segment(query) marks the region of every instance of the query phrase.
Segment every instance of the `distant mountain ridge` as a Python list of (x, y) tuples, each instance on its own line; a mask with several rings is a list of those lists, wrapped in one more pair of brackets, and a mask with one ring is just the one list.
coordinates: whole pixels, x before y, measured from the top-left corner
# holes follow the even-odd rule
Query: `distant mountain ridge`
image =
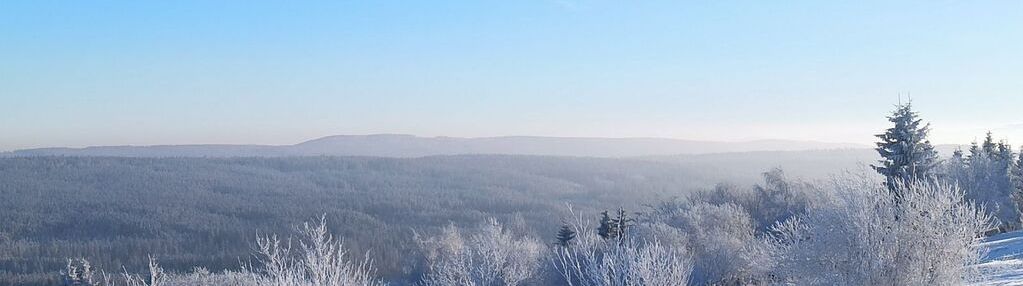
[(869, 148), (858, 144), (786, 140), (763, 140), (736, 142), (724, 142), (655, 138), (614, 138), (515, 136), (467, 138), (459, 137), (425, 137), (397, 134), (378, 134), (374, 135), (340, 135), (324, 137), (292, 145), (238, 145), (216, 144), (183, 145), (123, 146), (103, 146), (79, 148), (48, 148), (28, 149), (2, 153), (2, 156), (104, 156), (127, 157), (265, 157), (326, 155), (331, 156), (417, 157), (440, 155), (487, 154), (572, 156), (591, 157), (623, 157), (763, 151), (788, 151)]

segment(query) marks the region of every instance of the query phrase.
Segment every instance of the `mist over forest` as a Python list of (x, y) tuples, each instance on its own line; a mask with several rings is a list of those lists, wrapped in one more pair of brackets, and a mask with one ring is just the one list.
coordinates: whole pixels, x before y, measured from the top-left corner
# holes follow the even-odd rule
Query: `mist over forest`
[[(333, 137), (285, 147), (191, 146), (106, 147), (15, 151), (0, 160), (0, 238), (0, 285), (507, 285), (645, 285), (878, 284), (915, 285), (1014, 280), (1013, 268), (1021, 252), (1011, 242), (1020, 226), (1023, 155), (992, 136), (968, 146), (933, 146), (925, 139), (928, 131), (908, 104), (899, 106), (888, 119), (896, 125), (880, 136), (876, 149), (811, 144), (781, 148), (738, 144), (728, 147), (704, 147), (673, 155), (649, 155), (618, 139), (464, 139), (492, 141), (482, 145), (423, 144), (435, 140), (396, 135)], [(282, 151), (300, 147), (312, 153), (354, 152), (388, 156), (294, 156)], [(567, 152), (579, 140), (589, 144), (570, 152), (603, 156), (558, 156), (522, 155), (515, 152)], [(547, 143), (515, 148), (517, 140)], [(679, 141), (665, 140), (671, 146), (653, 153), (679, 148)], [(731, 148), (754, 148), (743, 152), (710, 152)], [(463, 151), (462, 155), (412, 155)], [(485, 150), (512, 154), (471, 154)]]
[(591, 1), (587, 0), (493, 1), (248, 1), (0, 0), (0, 286), (991, 286), (1023, 286), (1023, 55), (1023, 1)]
[[(527, 234), (545, 238), (556, 231), (571, 205), (577, 212), (590, 213), (621, 207), (640, 211), (643, 206), (727, 183), (747, 189), (761, 180), (761, 173), (775, 166), (799, 171), (786, 175), (796, 177), (853, 168), (859, 163), (858, 151), (775, 152), (630, 159), (503, 155), (467, 155), (412, 158), (335, 157), (221, 158), (144, 158), (43, 156), (0, 159), (0, 188), (7, 199), (0, 203), (2, 220), (7, 222), (0, 231), (4, 252), (0, 267), (5, 284), (53, 282), (67, 257), (87, 257), (102, 269), (120, 269), (120, 265), (141, 272), (151, 254), (169, 269), (186, 270), (197, 264), (215, 271), (237, 268), (239, 261), (248, 259), (252, 241), (258, 233), (288, 233), (296, 224), (325, 215), (329, 228), (342, 237), (355, 254), (369, 251), (384, 277), (397, 278), (409, 262), (403, 255), (413, 250), (413, 231), (428, 233), (450, 224), (467, 227), (489, 218), (518, 222)], [(758, 158), (753, 165), (734, 165), (735, 157)]]

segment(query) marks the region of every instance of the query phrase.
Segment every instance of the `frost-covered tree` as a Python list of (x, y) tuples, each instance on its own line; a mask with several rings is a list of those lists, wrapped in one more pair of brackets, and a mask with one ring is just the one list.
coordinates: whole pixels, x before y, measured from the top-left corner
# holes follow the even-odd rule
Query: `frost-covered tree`
[(619, 208), (617, 213), (617, 217), (613, 219), (611, 224), (614, 238), (617, 238), (619, 244), (623, 244), (629, 239), (628, 236), (629, 229), (634, 221), (634, 219), (630, 218), (624, 208)]
[(597, 232), (600, 237), (606, 240), (614, 240), (621, 243), (627, 240), (628, 229), (634, 221), (627, 213), (624, 208), (619, 208), (614, 218), (610, 217), (606, 211), (602, 211)]
[[(804, 285), (961, 285), (977, 277), (970, 266), (979, 260), (981, 253), (974, 242), (991, 227), (990, 218), (982, 210), (963, 200), (963, 193), (955, 185), (918, 182), (907, 185), (896, 185), (896, 192), (878, 185), (877, 181), (866, 176), (836, 180), (830, 187), (834, 197), (811, 208), (807, 215), (778, 225), (777, 255), (779, 262), (775, 275), (785, 284)], [(896, 202), (893, 192), (901, 193), (901, 203)]]
[(536, 276), (539, 266), (540, 256), (544, 249), (543, 244), (532, 238), (516, 236), (494, 219), (488, 219), (486, 223), (474, 233), (463, 235), (459, 229), (453, 225), (446, 227), (441, 235), (419, 241), (426, 255), (428, 272), (423, 279), (422, 284), (428, 286), (464, 285), (469, 286), (505, 286), (522, 285), (526, 281)]
[(1012, 177), (1014, 170), (1014, 163), (1011, 149), (1003, 142), (995, 143), (989, 132), (979, 152), (972, 154), (968, 160), (972, 178), (966, 188), (967, 198), (984, 206), (1000, 223), (1002, 230), (1018, 229), (1020, 222), (1019, 211), (1013, 199), (1013, 195), (1016, 191)]
[(754, 195), (751, 202), (742, 204), (753, 219), (757, 232), (765, 232), (776, 223), (786, 220), (793, 216), (804, 213), (808, 205), (816, 194), (815, 185), (787, 178), (783, 170), (778, 168), (762, 173), (764, 183), (753, 186)]
[(94, 275), (93, 269), (90, 262), (82, 258), (77, 259), (68, 259), (67, 264), (64, 271), (61, 272), (62, 275), (63, 285), (68, 286), (92, 286), (97, 285)]
[(1021, 211), (1021, 216), (1023, 216), (1023, 147), (1021, 147), (1021, 151), (1018, 155), (1014, 168), (1013, 181), (1016, 187), (1016, 191), (1014, 192), (1013, 199), (1016, 203), (1017, 209)]
[(962, 187), (968, 186), (972, 178), (969, 174), (969, 163), (962, 150), (957, 148), (949, 159), (944, 161), (942, 175), (944, 180), (957, 183)]
[(760, 255), (766, 245), (756, 237), (754, 224), (750, 215), (739, 205), (732, 203), (716, 205), (705, 202), (675, 201), (665, 202), (653, 208), (644, 220), (644, 224), (662, 224), (685, 235), (685, 244), (693, 254), (693, 282), (699, 285), (707, 284), (714, 285), (740, 285), (756, 283), (771, 266), (768, 255)]
[(1019, 168), (1017, 163), (1015, 154), (1009, 144), (1005, 142), (996, 142), (989, 131), (982, 143), (973, 143), (970, 148), (970, 153), (967, 157), (963, 158), (962, 152), (956, 152), (944, 165), (945, 174), (944, 179), (961, 187), (965, 194), (966, 199), (984, 207), (996, 220), (999, 224), (999, 231), (1006, 231), (1020, 228), (1020, 209), (1017, 201), (1019, 180), (1017, 176)]
[(588, 286), (666, 286), (687, 285), (692, 268), (691, 261), (684, 248), (664, 245), (656, 242), (644, 243), (633, 242), (620, 244), (606, 241), (590, 239), (574, 247), (553, 249), (554, 253), (550, 259), (550, 263), (560, 276), (555, 285)]
[(149, 273), (148, 277), (144, 277), (140, 275), (125, 273), (123, 273), (124, 281), (127, 286), (166, 286), (168, 283), (175, 286), (183, 284), (167, 281), (167, 276), (162, 267), (160, 267), (155, 258), (150, 256), (148, 265)]
[(148, 273), (144, 275), (124, 271), (120, 281), (106, 275), (102, 275), (98, 281), (94, 280), (88, 261), (81, 259), (68, 264), (68, 271), (64, 272), (66, 285), (112, 286), (118, 285), (137, 286), (206, 286), (210, 285), (227, 286), (380, 286), (385, 284), (374, 277), (374, 270), (368, 259), (358, 262), (350, 261), (341, 241), (335, 238), (327, 231), (325, 219), (321, 217), (320, 221), (316, 224), (305, 223), (298, 229), (300, 236), (293, 240), (281, 240), (275, 235), (257, 236), (255, 264), (244, 264), (240, 270), (228, 270), (218, 273), (212, 273), (203, 267), (197, 267), (188, 273), (166, 272), (152, 256), (148, 259)]
[(814, 184), (788, 178), (781, 169), (773, 169), (763, 173), (763, 181), (749, 189), (723, 184), (709, 190), (691, 192), (686, 196), (651, 206), (650, 210), (638, 216), (636, 226), (644, 230), (650, 229), (649, 225), (659, 225), (685, 235), (675, 236), (681, 241), (667, 241), (664, 235), (652, 236), (669, 245), (687, 247), (693, 256), (693, 272), (691, 276), (694, 285), (743, 285), (771, 283), (773, 279), (768, 275), (774, 263), (770, 251), (773, 246), (763, 238), (771, 234), (771, 226), (788, 219), (804, 215), (808, 207), (825, 196), (820, 187)]
[[(929, 124), (923, 124), (917, 113), (913, 111), (911, 103), (897, 105), (896, 109), (887, 119), (894, 125), (882, 134), (876, 135), (879, 140), (876, 150), (882, 158), (877, 165), (872, 165), (873, 169), (886, 178), (885, 185), (892, 191), (898, 190), (896, 186), (929, 178), (933, 175), (934, 168), (939, 162), (937, 153), (927, 138), (929, 130)], [(897, 192), (893, 192), (897, 202), (901, 195)]]
[[(671, 244), (662, 244), (655, 235), (637, 241), (638, 235), (631, 234), (623, 236), (628, 240), (622, 241), (609, 240), (584, 230), (591, 229), (584, 219), (578, 219), (572, 226), (578, 234), (575, 245), (567, 248), (561, 247), (553, 248), (547, 257), (550, 273), (555, 274), (544, 285), (595, 286), (652, 286), (687, 285), (690, 281), (690, 275), (692, 271), (692, 259), (678, 232), (668, 227), (659, 228), (671, 234), (663, 238)], [(633, 227), (625, 230), (634, 233), (641, 228)], [(654, 233), (647, 229), (646, 233)]]
[(349, 260), (349, 256), (341, 240), (337, 239), (327, 230), (325, 217), (321, 217), (320, 221), (315, 224), (305, 223), (299, 230), (298, 249), (293, 249), (291, 240), (283, 241), (274, 236), (262, 236), (257, 239), (258, 254), (257, 258), (262, 266), (262, 270), (254, 274), (255, 285), (322, 286), (366, 286), (383, 285), (383, 283), (374, 277), (375, 271), (368, 258), (361, 261), (355, 261)]

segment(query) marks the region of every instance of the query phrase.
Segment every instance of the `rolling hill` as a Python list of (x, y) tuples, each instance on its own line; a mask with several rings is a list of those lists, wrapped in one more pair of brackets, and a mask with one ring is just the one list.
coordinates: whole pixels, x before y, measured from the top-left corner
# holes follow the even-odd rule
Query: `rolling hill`
[(437, 155), (488, 154), (602, 157), (622, 157), (762, 151), (784, 151), (867, 148), (868, 146), (854, 144), (783, 140), (766, 140), (735, 142), (724, 142), (653, 138), (599, 138), (519, 136), (468, 138), (454, 137), (421, 137), (409, 135), (381, 134), (377, 135), (342, 135), (325, 137), (291, 145), (165, 145), (143, 146), (102, 146), (79, 148), (44, 148), (20, 150), (4, 153), (4, 156), (104, 156), (127, 157), (270, 157), (293, 156), (320, 156), (419, 157)]

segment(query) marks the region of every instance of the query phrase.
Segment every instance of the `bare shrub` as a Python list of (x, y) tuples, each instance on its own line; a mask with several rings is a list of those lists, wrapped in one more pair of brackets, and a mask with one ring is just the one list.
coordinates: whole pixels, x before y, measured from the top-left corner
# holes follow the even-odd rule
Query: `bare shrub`
[(440, 235), (419, 241), (426, 257), (428, 271), (422, 281), (423, 285), (519, 285), (536, 276), (539, 265), (539, 259), (544, 247), (539, 241), (526, 237), (517, 237), (494, 219), (489, 219), (475, 232), (466, 236), (454, 225), (446, 227)]
[(63, 286), (74, 286), (109, 285), (111, 280), (110, 276), (103, 272), (97, 274), (91, 263), (82, 257), (77, 259), (68, 259), (65, 269), (61, 273)]
[(148, 266), (149, 274), (148, 278), (142, 276), (137, 274), (129, 274), (126, 270), (123, 274), (125, 284), (129, 286), (160, 286), (165, 285), (166, 276), (163, 269), (160, 267), (155, 258), (150, 257)]
[(258, 250), (257, 256), (263, 270), (253, 276), (257, 285), (293, 285), (342, 286), (383, 285), (374, 276), (374, 270), (368, 258), (355, 263), (348, 260), (348, 254), (343, 245), (343, 241), (334, 238), (327, 230), (325, 218), (321, 217), (320, 222), (314, 225), (306, 223), (301, 226), (298, 252), (293, 257), (291, 240), (285, 242), (274, 236), (264, 236), (257, 239)]
[(116, 283), (108, 277), (102, 282), (95, 282), (88, 262), (84, 260), (77, 264), (69, 263), (65, 281), (85, 281), (78, 284), (65, 284), (70, 285), (88, 285), (93, 286), (106, 285), (149, 286), (204, 286), (208, 285), (231, 286), (253, 285), (262, 286), (372, 286), (385, 284), (374, 277), (374, 270), (367, 258), (357, 262), (351, 262), (341, 240), (335, 239), (327, 230), (325, 220), (322, 216), (317, 224), (304, 223), (299, 229), (298, 248), (293, 248), (292, 239), (282, 240), (275, 235), (259, 236), (257, 240), (256, 267), (244, 267), (239, 271), (227, 271), (220, 273), (212, 273), (204, 268), (195, 268), (191, 273), (165, 273), (154, 258), (150, 257), (147, 276), (124, 272), (122, 281)]

